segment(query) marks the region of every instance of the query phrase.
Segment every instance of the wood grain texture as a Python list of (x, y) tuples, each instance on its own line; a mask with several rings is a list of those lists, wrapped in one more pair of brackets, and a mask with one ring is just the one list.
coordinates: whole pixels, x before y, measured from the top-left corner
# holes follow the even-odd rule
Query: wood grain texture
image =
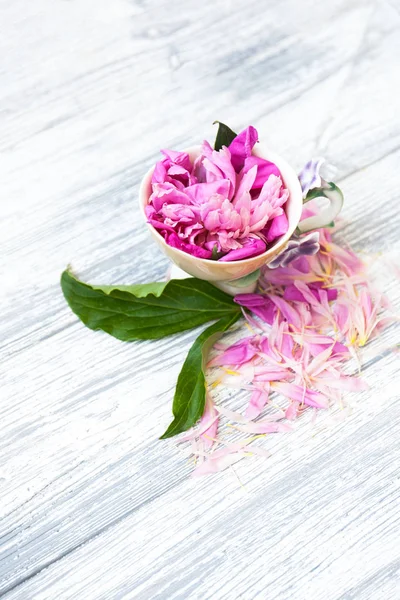
[[(170, 419), (171, 400), (178, 371), (196, 332), (153, 343), (127, 344), (85, 329), (68, 309), (59, 289), (59, 275), (70, 261), (82, 277), (98, 282), (129, 283), (162, 278), (168, 263), (150, 240), (137, 209), (137, 190), (141, 176), (155, 160), (160, 147), (184, 147), (215, 135), (211, 123), (218, 118), (237, 129), (252, 122), (263, 139), (298, 168), (312, 155), (323, 154), (339, 168), (337, 178), (346, 194), (344, 237), (359, 251), (381, 253), (400, 263), (398, 186), (399, 182), (400, 134), (397, 91), (400, 87), (400, 14), (396, 1), (333, 0), (329, 3), (289, 0), (279, 2), (164, 0), (0, 1), (0, 55), (1, 290), (1, 508), (0, 591), (7, 600), (205, 599), (388, 600), (400, 598), (399, 501), (400, 416), (399, 377), (400, 356), (391, 350), (400, 338), (394, 325), (364, 350), (365, 376), (372, 389), (354, 397), (352, 415), (340, 424), (326, 414), (315, 430), (305, 417), (291, 435), (274, 435), (264, 442), (273, 455), (268, 461), (246, 460), (234, 467), (244, 488), (231, 471), (205, 479), (190, 479), (191, 466), (172, 442), (157, 441)], [(376, 269), (393, 304), (400, 307), (399, 283), (386, 267)], [(245, 396), (226, 393), (218, 400), (239, 407)]]

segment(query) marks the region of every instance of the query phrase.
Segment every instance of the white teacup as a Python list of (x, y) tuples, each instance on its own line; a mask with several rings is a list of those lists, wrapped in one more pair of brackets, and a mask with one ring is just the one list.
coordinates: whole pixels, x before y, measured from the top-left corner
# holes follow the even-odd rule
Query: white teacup
[[(272, 162), (278, 167), (285, 186), (289, 192), (289, 197), (285, 205), (285, 209), (289, 226), (287, 232), (275, 241), (267, 251), (257, 256), (230, 262), (223, 262), (195, 257), (178, 249), (169, 246), (158, 232), (151, 224), (147, 223), (150, 232), (154, 240), (171, 261), (186, 273), (197, 278), (212, 282), (225, 291), (232, 294), (247, 292), (255, 289), (256, 281), (251, 282), (251, 277), (243, 281), (243, 285), (235, 281), (250, 275), (269, 263), (286, 248), (289, 241), (299, 224), (303, 205), (302, 191), (298, 177), (293, 168), (284, 159), (257, 143), (253, 150), (253, 154)], [(341, 208), (336, 206), (334, 201), (330, 200), (330, 205), (319, 215), (312, 217), (312, 227), (300, 228), (302, 232), (325, 226), (336, 216)], [(143, 178), (139, 192), (139, 199), (142, 212), (146, 221), (145, 208), (152, 192), (151, 185), (151, 180), (154, 169), (153, 166)], [(201, 146), (194, 146), (185, 150), (192, 162), (201, 154)]]

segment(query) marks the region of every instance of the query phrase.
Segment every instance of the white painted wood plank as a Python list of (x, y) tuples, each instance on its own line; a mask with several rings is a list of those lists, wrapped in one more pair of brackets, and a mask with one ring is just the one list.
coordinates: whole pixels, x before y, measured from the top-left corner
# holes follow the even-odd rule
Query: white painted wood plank
[[(65, 305), (58, 286), (59, 275), (68, 262), (91, 281), (130, 282), (163, 277), (167, 262), (151, 244), (138, 214), (136, 196), (141, 175), (156, 157), (159, 146), (182, 147), (214, 134), (211, 122), (217, 117), (237, 127), (253, 122), (263, 139), (299, 167), (313, 153), (324, 153), (337, 166), (346, 198), (344, 235), (359, 251), (385, 252), (400, 261), (398, 192), (399, 126), (395, 88), (398, 83), (399, 15), (394, 4), (333, 1), (329, 6), (285, 0), (279, 4), (247, 2), (179, 3), (153, 2), (103, 1), (59, 2), (21, 0), (0, 5), (4, 34), (0, 40), (1, 126), (2, 220), (0, 224), (2, 289), (1, 513), (0, 588), (8, 598), (293, 598), (332, 598), (398, 598), (398, 458), (400, 450), (398, 388), (399, 355), (389, 349), (399, 340), (395, 326), (367, 348), (365, 375), (373, 390), (355, 397), (353, 416), (336, 426), (323, 416), (316, 433), (304, 419), (293, 434), (273, 437), (265, 442), (273, 454), (269, 462), (246, 460), (237, 466), (245, 491), (231, 473), (199, 481), (190, 480), (190, 466), (172, 444), (156, 440), (170, 419), (170, 404), (177, 373), (195, 332), (155, 343), (125, 344), (81, 327)], [(400, 307), (399, 281), (381, 272), (387, 294)], [(230, 405), (240, 405), (244, 396), (225, 397)]]

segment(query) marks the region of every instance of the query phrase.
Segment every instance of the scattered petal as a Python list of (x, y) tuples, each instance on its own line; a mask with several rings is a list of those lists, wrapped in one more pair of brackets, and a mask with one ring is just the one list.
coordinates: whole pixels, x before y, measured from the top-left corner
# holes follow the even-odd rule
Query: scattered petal
[(259, 416), (268, 401), (269, 393), (269, 383), (266, 390), (268, 391), (263, 390), (255, 389), (252, 394), (250, 400), (249, 404), (246, 410), (245, 416), (251, 420)]

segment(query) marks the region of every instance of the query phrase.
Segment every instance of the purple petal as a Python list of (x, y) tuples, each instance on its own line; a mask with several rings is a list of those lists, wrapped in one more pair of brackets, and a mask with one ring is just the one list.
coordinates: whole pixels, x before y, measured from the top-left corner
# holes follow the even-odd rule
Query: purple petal
[(229, 149), (231, 153), (231, 161), (237, 173), (243, 168), (246, 158), (250, 157), (252, 153), (252, 149), (258, 140), (258, 132), (254, 127), (250, 126), (244, 130), (233, 140), (229, 146)]
[(309, 243), (313, 244), (318, 243), (319, 245), (320, 234), (317, 230), (313, 232), (299, 238), (298, 240), (301, 245), (309, 244)]
[(273, 269), (279, 267), (286, 267), (295, 260), (304, 255), (310, 256), (316, 254), (319, 250), (319, 232), (314, 232), (301, 238), (292, 238), (289, 242), (287, 248), (274, 259), (268, 266)]
[(286, 267), (294, 260), (298, 258), (301, 253), (298, 250), (297, 244), (294, 248), (290, 247), (291, 241), (287, 248), (277, 256), (270, 262), (268, 264), (269, 269), (275, 269), (279, 267)]
[(310, 256), (314, 255), (319, 251), (320, 247), (318, 243), (314, 244), (308, 244), (302, 245), (299, 247), (297, 252), (302, 255)]
[(318, 158), (316, 159), (312, 159), (308, 161), (301, 171), (298, 176), (302, 188), (303, 194), (305, 198), (310, 189), (317, 187), (321, 187), (322, 184), (321, 179), (319, 172), (322, 165), (326, 160), (322, 158)]
[(301, 256), (291, 263), (291, 267), (305, 274), (310, 272), (310, 266), (308, 260), (303, 256)]

